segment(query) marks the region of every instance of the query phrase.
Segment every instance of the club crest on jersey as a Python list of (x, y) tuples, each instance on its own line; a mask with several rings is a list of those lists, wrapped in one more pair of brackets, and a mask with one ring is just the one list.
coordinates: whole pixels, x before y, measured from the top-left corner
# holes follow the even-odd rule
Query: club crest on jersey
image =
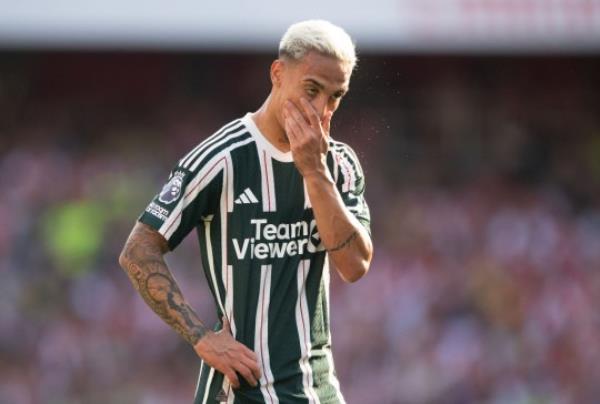
[(184, 173), (179, 171), (174, 174), (166, 185), (162, 189), (159, 196), (159, 201), (164, 203), (169, 204), (178, 199), (180, 195), (183, 183)]

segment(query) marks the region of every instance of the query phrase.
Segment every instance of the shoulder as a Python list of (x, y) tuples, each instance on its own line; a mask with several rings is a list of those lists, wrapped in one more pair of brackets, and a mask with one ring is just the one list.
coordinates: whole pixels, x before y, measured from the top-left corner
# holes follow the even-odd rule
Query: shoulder
[(221, 158), (234, 148), (242, 144), (248, 143), (253, 138), (243, 118), (238, 118), (226, 124), (198, 144), (182, 157), (177, 164), (177, 168), (190, 172), (196, 172), (210, 163)]
[(365, 185), (364, 173), (358, 158), (352, 147), (345, 143), (329, 138), (329, 155), (328, 162), (335, 182), (341, 192), (344, 193), (350, 192), (359, 193), (363, 192)]
[(329, 146), (330, 152), (335, 163), (338, 168), (345, 169), (350, 169), (355, 172), (354, 174), (362, 178), (363, 173), (359, 159), (356, 153), (352, 147), (346, 143), (330, 138), (329, 141)]

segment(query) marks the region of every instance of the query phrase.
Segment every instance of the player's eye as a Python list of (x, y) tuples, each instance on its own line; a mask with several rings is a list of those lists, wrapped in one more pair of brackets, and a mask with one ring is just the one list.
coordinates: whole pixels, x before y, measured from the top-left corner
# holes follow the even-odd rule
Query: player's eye
[(314, 87), (309, 87), (305, 89), (308, 96), (312, 98), (318, 94), (318, 89), (317, 89)]

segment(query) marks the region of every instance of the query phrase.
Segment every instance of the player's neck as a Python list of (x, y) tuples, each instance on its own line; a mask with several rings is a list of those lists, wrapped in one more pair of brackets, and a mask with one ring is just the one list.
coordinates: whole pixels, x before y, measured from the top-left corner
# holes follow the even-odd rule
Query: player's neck
[(290, 146), (285, 132), (276, 118), (276, 114), (274, 106), (271, 102), (271, 97), (268, 97), (260, 108), (251, 115), (256, 125), (265, 138), (275, 147), (279, 150), (285, 153), (290, 151)]

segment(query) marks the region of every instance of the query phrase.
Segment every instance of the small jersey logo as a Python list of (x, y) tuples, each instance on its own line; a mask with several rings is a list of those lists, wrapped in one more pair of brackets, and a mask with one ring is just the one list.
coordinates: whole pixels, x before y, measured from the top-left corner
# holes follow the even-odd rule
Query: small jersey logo
[(223, 402), (227, 402), (228, 400), (228, 395), (221, 387), (221, 389), (217, 394), (215, 397), (215, 400), (220, 403)]
[(183, 183), (183, 179), (184, 173), (180, 172), (176, 172), (171, 178), (167, 184), (163, 187), (159, 196), (159, 201), (164, 203), (169, 204), (178, 199), (180, 195)]
[(246, 188), (239, 196), (234, 202), (236, 204), (252, 204), (257, 203), (259, 202), (255, 195), (253, 193), (250, 188)]

